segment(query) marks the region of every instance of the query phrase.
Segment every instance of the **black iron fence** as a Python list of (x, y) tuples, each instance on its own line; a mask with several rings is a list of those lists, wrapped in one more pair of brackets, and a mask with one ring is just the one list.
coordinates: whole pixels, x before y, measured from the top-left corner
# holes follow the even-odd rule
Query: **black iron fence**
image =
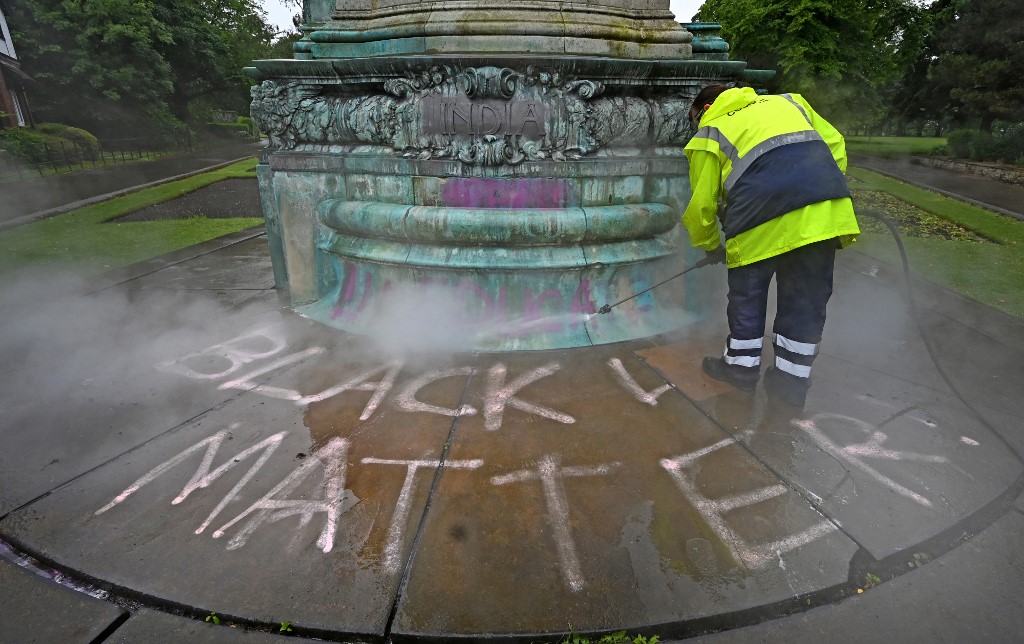
[(13, 155), (0, 153), (0, 182), (62, 173), (140, 161), (176, 153), (220, 146), (243, 140), (258, 140), (258, 135), (243, 133), (236, 140), (221, 138), (196, 140), (190, 134), (172, 141), (142, 137), (101, 141), (99, 146), (84, 145), (76, 141), (64, 140), (54, 143), (46, 143), (30, 152), (28, 160)]

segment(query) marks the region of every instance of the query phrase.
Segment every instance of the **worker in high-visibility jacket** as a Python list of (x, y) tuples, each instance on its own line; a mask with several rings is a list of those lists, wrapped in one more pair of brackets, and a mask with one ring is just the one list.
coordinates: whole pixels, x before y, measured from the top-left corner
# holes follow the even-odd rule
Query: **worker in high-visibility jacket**
[[(728, 335), (723, 357), (705, 357), (702, 368), (710, 376), (745, 390), (754, 390), (759, 380), (769, 285), (774, 274), (777, 282), (777, 311), (772, 336), (775, 364), (765, 372), (765, 387), (771, 397), (802, 408), (810, 383), (811, 365), (819, 349), (828, 301), (832, 292), (835, 249), (854, 242), (859, 232), (844, 174), (847, 163), (844, 138), (798, 94), (758, 95), (753, 89), (714, 84), (703, 89), (695, 99), (689, 115), (696, 132), (684, 149), (690, 164), (692, 197), (682, 218), (693, 245), (705, 250), (712, 259), (728, 264)], [(725, 242), (721, 247), (719, 221)]]

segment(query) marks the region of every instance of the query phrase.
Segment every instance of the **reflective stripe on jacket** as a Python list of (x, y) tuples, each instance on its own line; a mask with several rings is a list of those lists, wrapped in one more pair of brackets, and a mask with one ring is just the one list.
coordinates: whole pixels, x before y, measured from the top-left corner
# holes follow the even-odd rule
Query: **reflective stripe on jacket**
[(684, 149), (690, 162), (690, 179), (693, 196), (682, 218), (694, 245), (709, 251), (720, 245), (718, 219), (725, 235), (728, 266), (735, 267), (751, 263), (815, 242), (838, 237), (843, 246), (853, 242), (859, 233), (844, 175), (846, 162), (844, 138), (799, 95), (760, 96), (751, 88), (737, 88), (723, 92), (702, 117), (699, 130)]

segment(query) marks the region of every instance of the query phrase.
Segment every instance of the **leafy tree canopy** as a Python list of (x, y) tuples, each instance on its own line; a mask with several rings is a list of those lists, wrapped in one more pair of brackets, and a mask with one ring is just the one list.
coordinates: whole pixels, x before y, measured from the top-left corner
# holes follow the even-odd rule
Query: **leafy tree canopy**
[(838, 123), (857, 124), (878, 120), (888, 108), (889, 101), (884, 92), (901, 73), (906, 41), (919, 38), (923, 9), (921, 0), (758, 0), (707, 0), (699, 12), (700, 20), (720, 22), (723, 27), (723, 36), (731, 45), (734, 58), (747, 60), (751, 67), (780, 70), (769, 90), (801, 92), (825, 115)]
[(41, 119), (77, 125), (111, 136), (124, 136), (149, 124), (193, 120), (193, 114), (211, 106), (244, 112), (248, 103), (248, 81), (241, 69), (270, 50), (274, 34), (257, 0), (22, 0), (11, 4), (8, 19), (24, 70), (38, 81), (32, 88), (33, 107)]
[(947, 89), (945, 109), (958, 110), (976, 119), (982, 130), (989, 131), (995, 119), (1019, 122), (1024, 120), (1024, 4), (1019, 0), (956, 0), (947, 3), (938, 28), (928, 79), (931, 85), (938, 85)]
[(906, 39), (902, 53), (905, 73), (892, 91), (892, 105), (890, 115), (904, 127), (912, 123), (922, 126), (925, 121), (944, 123), (950, 121), (948, 108), (949, 83), (940, 78), (930, 78), (930, 70), (938, 56), (941, 43), (938, 34), (944, 24), (948, 23), (951, 12), (950, 6), (956, 0), (936, 0), (922, 12), (918, 27), (910, 38)]

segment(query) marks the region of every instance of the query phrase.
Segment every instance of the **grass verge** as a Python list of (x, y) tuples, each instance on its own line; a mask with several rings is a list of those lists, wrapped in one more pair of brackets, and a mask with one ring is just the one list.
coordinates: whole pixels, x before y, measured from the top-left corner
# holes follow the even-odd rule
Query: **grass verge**
[(885, 137), (847, 136), (846, 141), (848, 152), (860, 153), (889, 158), (894, 157), (903, 157), (918, 154), (929, 154), (939, 147), (946, 145), (947, 140), (943, 137)]
[[(990, 242), (965, 239), (946, 239), (939, 236), (903, 236), (912, 271), (966, 296), (1024, 320), (1024, 234), (1024, 223), (860, 168), (851, 168), (850, 175), (868, 190), (884, 192), (913, 207), (950, 221)], [(889, 234), (865, 232), (853, 248), (878, 259), (898, 266), (900, 262), (897, 247)], [(891, 208), (873, 206), (885, 214), (896, 215)], [(855, 208), (860, 201), (856, 189), (854, 195)]]
[(130, 194), (18, 227), (0, 233), (0, 273), (28, 269), (44, 270), (70, 267), (80, 275), (90, 275), (151, 258), (263, 223), (261, 212), (245, 218), (215, 218), (193, 217), (179, 219), (139, 222), (103, 222), (136, 210), (173, 199), (221, 180), (232, 178), (252, 178), (256, 160), (250, 159), (195, 176), (149, 188)]

